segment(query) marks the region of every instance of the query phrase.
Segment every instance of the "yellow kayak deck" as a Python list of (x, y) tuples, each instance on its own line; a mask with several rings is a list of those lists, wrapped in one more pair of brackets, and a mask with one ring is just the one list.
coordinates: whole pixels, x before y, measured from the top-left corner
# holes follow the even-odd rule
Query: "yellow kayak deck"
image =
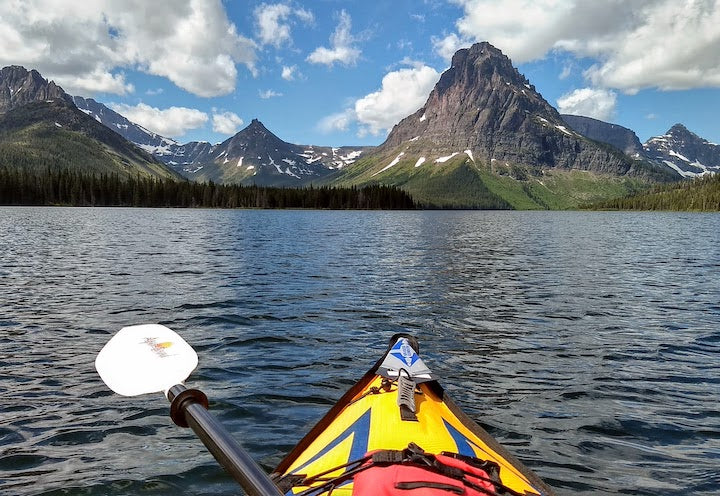
[[(431, 380), (417, 384), (414, 393), (416, 421), (402, 419), (398, 402), (398, 381), (377, 374), (381, 359), (358, 383), (345, 394), (331, 410), (278, 466), (274, 474), (276, 478), (293, 474), (311, 476), (329, 471), (326, 477), (341, 476), (345, 470), (344, 465), (361, 458), (368, 452), (376, 450), (404, 450), (412, 441), (427, 453), (453, 452), (495, 462), (500, 466), (499, 476), (502, 484), (520, 494), (549, 496), (553, 494), (551, 489), (496, 442), (489, 434), (463, 413), (447, 395), (437, 381)], [(351, 480), (333, 489), (332, 494), (338, 496), (349, 495), (353, 492)], [(297, 494), (309, 488), (297, 485), (285, 494)]]

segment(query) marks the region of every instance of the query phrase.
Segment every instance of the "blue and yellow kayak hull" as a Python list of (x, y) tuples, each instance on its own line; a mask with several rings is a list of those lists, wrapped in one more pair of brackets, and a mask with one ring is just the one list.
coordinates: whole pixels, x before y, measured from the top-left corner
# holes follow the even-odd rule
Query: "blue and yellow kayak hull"
[[(333, 469), (362, 458), (368, 452), (379, 450), (403, 450), (412, 442), (428, 453), (453, 452), (495, 462), (499, 465), (501, 483), (519, 494), (552, 496), (552, 490), (495, 441), (488, 433), (463, 413), (444, 391), (436, 379), (417, 384), (415, 391), (415, 407), (416, 421), (402, 420), (397, 400), (397, 383), (379, 375), (378, 369), (383, 362), (384, 356), (359, 382), (346, 393), (330, 411), (298, 444), (295, 448), (279, 465), (274, 474), (276, 478), (299, 474), (310, 476), (330, 471), (326, 477), (341, 476), (345, 468)], [(331, 493), (338, 496), (351, 495), (352, 481), (347, 481)], [(290, 489), (286, 494), (297, 494), (309, 488), (300, 486)]]

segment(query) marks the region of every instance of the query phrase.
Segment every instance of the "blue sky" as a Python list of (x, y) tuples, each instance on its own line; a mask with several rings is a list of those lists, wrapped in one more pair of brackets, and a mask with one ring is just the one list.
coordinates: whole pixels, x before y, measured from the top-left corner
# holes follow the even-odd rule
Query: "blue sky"
[(97, 0), (87, 3), (70, 0), (5, 0), (0, 6), (0, 65), (16, 64), (36, 69), (72, 94), (95, 98), (151, 130), (183, 142), (194, 140), (222, 141), (257, 118), (282, 139), (293, 143), (324, 145), (380, 144), (393, 124), (421, 107), (455, 50), (477, 41), (489, 41), (508, 55), (548, 101), (562, 111), (595, 117), (634, 129), (642, 141), (662, 133), (678, 121), (711, 142), (720, 143), (720, 28), (720, 0), (470, 0), (316, 1), (162, 0)]

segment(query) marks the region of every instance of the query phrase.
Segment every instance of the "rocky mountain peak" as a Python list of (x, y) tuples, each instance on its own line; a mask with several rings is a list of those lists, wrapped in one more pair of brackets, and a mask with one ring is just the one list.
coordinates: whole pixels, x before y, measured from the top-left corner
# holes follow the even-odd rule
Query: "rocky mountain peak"
[(451, 67), (444, 72), (422, 108), (396, 125), (378, 151), (389, 155), (402, 151), (404, 156), (431, 157), (454, 156), (465, 153), (474, 163), (489, 165), (492, 171), (496, 168), (528, 167), (538, 173), (543, 168), (581, 169), (614, 174), (627, 174), (633, 166), (632, 160), (619, 151), (601, 146), (569, 128), (560, 115), (513, 65), (509, 58), (489, 43), (483, 42), (458, 51), (453, 57)]
[(71, 103), (71, 99), (64, 90), (53, 82), (45, 79), (35, 70), (28, 70), (21, 66), (13, 65), (0, 69), (0, 114), (34, 101), (40, 101), (56, 99), (61, 99)]
[(680, 123), (676, 123), (668, 130), (666, 134), (674, 137), (679, 138), (701, 139), (701, 138), (687, 129), (684, 125)]
[(287, 146), (287, 144), (275, 135), (264, 126), (262, 122), (254, 117), (249, 125), (240, 131), (224, 143), (220, 145), (221, 147), (226, 143), (233, 144), (229, 147), (234, 148), (238, 145), (244, 148), (279, 147)]
[(711, 172), (716, 173), (720, 172), (720, 146), (709, 142), (689, 130), (682, 124), (677, 124), (672, 126), (664, 135), (652, 137), (646, 141), (643, 147), (647, 156), (674, 169), (677, 173), (684, 177), (693, 177), (706, 174)]
[(264, 124), (256, 118), (252, 118), (251, 123), (244, 129), (240, 131), (244, 134), (267, 135), (275, 136), (264, 126)]

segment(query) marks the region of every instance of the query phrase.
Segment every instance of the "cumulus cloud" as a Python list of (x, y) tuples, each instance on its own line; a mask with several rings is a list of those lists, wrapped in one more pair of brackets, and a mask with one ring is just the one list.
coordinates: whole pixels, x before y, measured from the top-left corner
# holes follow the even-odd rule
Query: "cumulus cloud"
[(610, 121), (614, 117), (616, 108), (616, 93), (605, 89), (589, 88), (582, 88), (563, 95), (557, 100), (558, 108), (561, 113), (568, 114), (585, 116), (594, 118), (605, 121)]
[(189, 130), (201, 127), (208, 121), (208, 115), (200, 110), (183, 107), (170, 107), (166, 109), (161, 109), (142, 103), (133, 106), (126, 104), (111, 103), (107, 105), (120, 114), (151, 131), (167, 137), (180, 137)]
[(331, 48), (323, 47), (318, 47), (307, 57), (307, 61), (316, 64), (324, 64), (332, 67), (336, 62), (344, 65), (355, 65), (362, 52), (354, 45), (356, 41), (355, 37), (351, 33), (351, 19), (349, 14), (344, 10), (340, 12), (338, 24), (334, 32), (330, 37)]
[(461, 38), (456, 33), (452, 33), (442, 38), (433, 36), (431, 39), (434, 51), (445, 60), (449, 62), (456, 51), (472, 44), (472, 42)]
[(383, 77), (381, 89), (369, 94), (355, 102), (355, 114), (364, 131), (374, 135), (385, 132), (402, 119), (422, 107), (426, 101), (430, 92), (439, 79), (440, 75), (436, 70), (428, 66), (423, 65), (418, 67), (406, 68), (390, 72)]
[(297, 67), (298, 66), (295, 65), (291, 66), (283, 66), (282, 69), (281, 77), (285, 80), (290, 81), (294, 80), (296, 71), (297, 71)]
[(345, 111), (329, 115), (321, 119), (317, 126), (320, 131), (327, 134), (340, 131), (344, 132), (347, 131), (350, 125), (357, 120), (357, 118), (354, 109), (346, 109)]
[(143, 0), (97, 0), (85, 3), (68, 0), (9, 0), (0, 3), (0, 64), (6, 65), (20, 62), (41, 72), (44, 76), (54, 80), (70, 93), (84, 95), (106, 92), (120, 95), (132, 92), (134, 88), (125, 81), (123, 69), (132, 69), (167, 78), (179, 87), (197, 95), (207, 97), (226, 94), (234, 90), (237, 74), (236, 64), (244, 64), (251, 72), (255, 72), (256, 50), (254, 42), (238, 34), (235, 25), (229, 21), (221, 0), (158, 0), (150, 3)]
[(279, 92), (277, 92), (271, 89), (269, 89), (264, 91), (260, 90), (259, 91), (259, 95), (261, 99), (270, 99), (270, 98), (282, 96), (283, 94)]
[(212, 123), (213, 131), (219, 133), (227, 135), (232, 135), (236, 134), (244, 122), (238, 115), (232, 112), (227, 111), (225, 112), (217, 112), (212, 115)]
[(424, 105), (432, 89), (440, 77), (440, 73), (434, 69), (419, 62), (404, 58), (400, 64), (412, 66), (387, 73), (382, 80), (381, 88), (377, 91), (369, 94), (355, 101), (353, 105), (340, 112), (329, 115), (320, 120), (316, 127), (322, 132), (329, 133), (337, 131), (347, 131), (352, 124), (358, 124), (358, 135), (362, 137), (368, 134), (377, 135), (384, 133), (403, 118), (416, 111)]
[(254, 13), (256, 21), (257, 33), (260, 43), (264, 45), (272, 45), (278, 48), (285, 44), (292, 44), (291, 29), (291, 21), (293, 17), (296, 17), (305, 23), (311, 23), (315, 21), (312, 12), (301, 8), (293, 9), (287, 4), (262, 4), (255, 9)]
[(598, 62), (584, 74), (593, 85), (633, 92), (643, 88), (682, 89), (720, 85), (720, 3), (716, 0), (634, 0), (630, 2), (615, 0), (597, 0), (590, 2), (579, 0), (503, 0), (451, 0), (464, 9), (464, 15), (456, 22), (457, 38), (475, 41), (489, 41), (511, 57), (516, 64), (544, 57), (550, 50), (564, 50), (577, 56), (595, 58)]

